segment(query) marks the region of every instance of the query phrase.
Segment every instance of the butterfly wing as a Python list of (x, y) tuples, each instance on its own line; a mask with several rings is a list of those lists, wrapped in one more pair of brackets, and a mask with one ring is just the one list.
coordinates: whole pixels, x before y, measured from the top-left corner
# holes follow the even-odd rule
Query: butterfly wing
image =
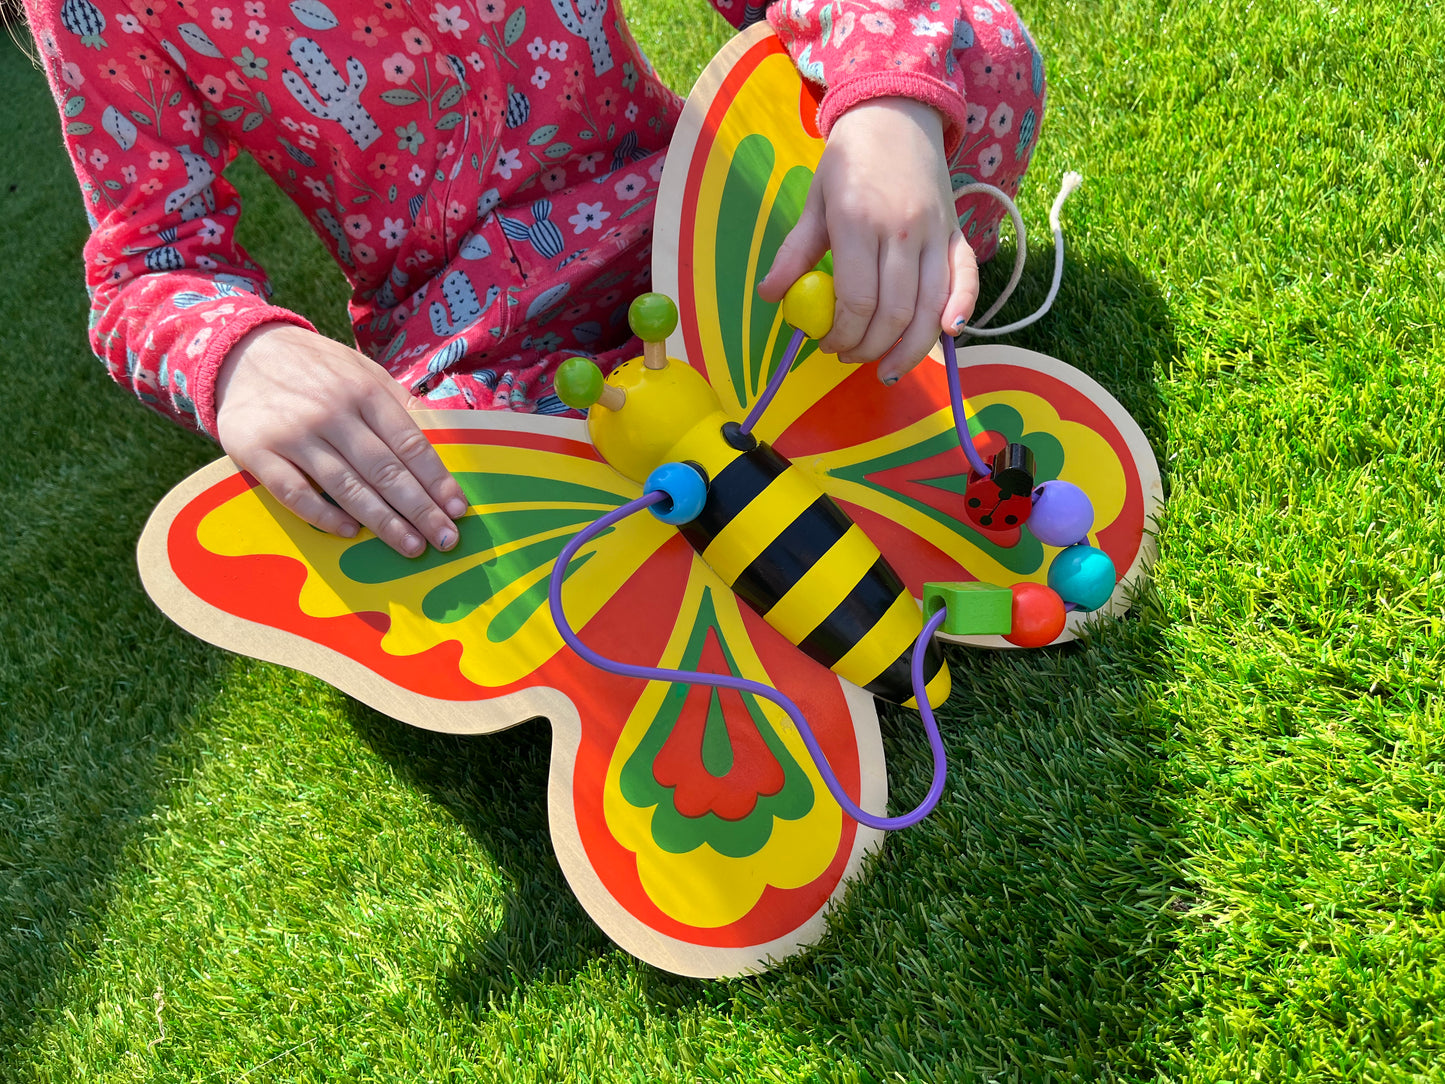
[[(681, 353), (708, 376), (727, 408), (741, 419), (780, 362), (790, 333), (777, 306), (758, 299), (755, 287), (801, 210), (823, 143), (814, 125), (819, 98), (801, 78), (775, 35), (761, 25), (731, 41), (705, 73), (678, 126), (659, 197), (654, 267), (654, 287), (679, 297)], [(759, 435), (813, 476), (857, 521), (917, 596), (926, 581), (1044, 582), (1055, 551), (1024, 530), (1004, 536), (977, 531), (961, 512), (969, 464), (958, 446), (941, 357), (927, 360), (889, 390), (878, 384), (873, 366), (843, 366), (832, 356), (806, 347), (756, 428)], [(1157, 463), (1137, 423), (1103, 387), (1078, 370), (1038, 353), (991, 344), (959, 351), (969, 425), (978, 442), (1023, 441), (1036, 453), (1038, 482), (1061, 477), (1081, 486), (1096, 506), (1090, 542), (1110, 553), (1120, 578), (1106, 611), (1121, 614), (1152, 556), (1150, 529), (1163, 497)], [(1071, 614), (1061, 641), (1076, 636), (1089, 615)], [(1000, 637), (969, 637), (968, 643), (1011, 647)]]
[[(637, 495), (639, 489), (598, 459), (581, 422), (467, 412), (417, 417), (470, 501), (454, 551), (403, 559), (368, 534), (348, 541), (316, 530), (281, 508), (254, 480), (223, 459), (183, 482), (154, 512), (139, 545), (139, 561), (147, 591), (179, 625), (226, 648), (310, 672), (379, 709), (416, 726), (457, 733), (491, 732), (545, 715), (555, 732), (549, 791), (553, 840), (565, 874), (591, 915), (620, 945), (644, 959), (682, 973), (717, 976), (755, 970), (821, 936), (824, 913), (878, 836), (842, 816), (790, 722), (773, 704), (734, 693), (619, 677), (591, 668), (564, 646), (551, 617), (545, 590), (558, 554), (578, 529)], [(873, 702), (802, 656), (737, 601), (675, 532), (649, 515), (636, 515), (599, 536), (577, 554), (564, 580), (563, 606), (578, 634), (600, 650), (638, 664), (729, 672), (785, 690), (812, 719), (845, 721), (818, 734), (852, 799), (882, 810), (886, 795)], [(862, 719), (860, 743), (849, 720)]]

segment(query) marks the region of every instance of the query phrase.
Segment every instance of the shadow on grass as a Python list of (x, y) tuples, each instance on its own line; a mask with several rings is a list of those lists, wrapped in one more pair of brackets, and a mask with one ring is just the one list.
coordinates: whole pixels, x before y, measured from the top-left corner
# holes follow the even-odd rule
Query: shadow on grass
[[(882, 855), (852, 889), (821, 944), (764, 975), (725, 982), (699, 982), (644, 968), (640, 979), (656, 1012), (674, 1016), (706, 1007), (755, 1022), (848, 1064), (912, 1079), (1094, 1077), (1147, 1063), (1146, 1038), (1162, 1011), (1152, 977), (1167, 954), (1179, 880), (1169, 816), (1160, 796), (1158, 747), (1169, 726), (1159, 692), (1170, 681), (1160, 608), (1147, 590), (1128, 620), (1101, 624), (1087, 641), (1038, 653), (954, 653), (955, 693), (940, 719), (951, 758), (949, 787), (937, 811), (922, 826), (891, 836)], [(553, 855), (545, 818), (550, 732), (537, 722), (487, 738), (452, 738), (414, 731), (355, 705), (352, 720), (364, 740), (447, 807), (517, 883), (501, 929), (464, 949), (461, 961), (438, 980), (442, 998), (467, 1015), (526, 996), (533, 986), (565, 984), (612, 948), (575, 901)], [(1107, 256), (1083, 266), (1071, 262), (1051, 319), (1010, 341), (1069, 361), (1110, 388), (1146, 431), (1162, 464), (1167, 459), (1154, 375), (1166, 368), (1176, 346), (1164, 300), (1129, 265)], [(910, 805), (926, 790), (931, 765), (916, 714), (889, 709), (883, 732), (895, 809)]]

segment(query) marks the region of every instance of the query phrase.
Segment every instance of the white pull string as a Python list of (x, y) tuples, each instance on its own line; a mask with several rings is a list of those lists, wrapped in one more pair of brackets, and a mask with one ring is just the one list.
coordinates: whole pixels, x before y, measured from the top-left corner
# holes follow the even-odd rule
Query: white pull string
[(1060, 188), (1051, 208), (1049, 219), (1055, 242), (1055, 264), (1051, 286), (1043, 303), (1035, 312), (1012, 323), (996, 328), (982, 326), (992, 319), (1008, 300), (1021, 278), (1026, 258), (1025, 231), (1021, 215), (1014, 201), (1004, 192), (995, 186), (980, 182), (962, 185), (952, 190), (955, 199), (965, 195), (980, 193), (992, 196), (1003, 204), (1013, 222), (1016, 238), (1016, 255), (1010, 279), (992, 306), (978, 319), (963, 327), (959, 333), (977, 337), (997, 336), (1017, 331), (1039, 320), (1050, 310), (1061, 285), (1064, 261), (1064, 242), (1060, 217), (1064, 202), (1082, 183), (1083, 178), (1078, 172), (1068, 171), (1063, 176)]

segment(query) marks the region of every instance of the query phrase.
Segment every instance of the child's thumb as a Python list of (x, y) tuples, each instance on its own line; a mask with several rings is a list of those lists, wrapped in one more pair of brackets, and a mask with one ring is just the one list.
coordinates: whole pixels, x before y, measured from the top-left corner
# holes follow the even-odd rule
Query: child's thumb
[(780, 301), (794, 282), (813, 268), (829, 249), (829, 240), (821, 201), (810, 194), (798, 222), (780, 245), (771, 267), (757, 286), (759, 296), (768, 301)]

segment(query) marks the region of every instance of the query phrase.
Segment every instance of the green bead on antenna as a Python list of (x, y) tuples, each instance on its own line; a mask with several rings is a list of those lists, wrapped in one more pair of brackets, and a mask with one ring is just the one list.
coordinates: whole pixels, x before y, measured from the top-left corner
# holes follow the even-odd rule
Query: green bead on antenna
[(678, 322), (678, 311), (673, 301), (662, 293), (647, 293), (638, 296), (631, 304), (628, 311), (629, 324), (633, 332), (645, 342), (662, 342), (675, 330)]
[(574, 409), (584, 410), (589, 408), (600, 399), (604, 386), (604, 380), (600, 369), (592, 360), (581, 357), (573, 357), (561, 363), (556, 372), (554, 382), (556, 394), (568, 406)]

